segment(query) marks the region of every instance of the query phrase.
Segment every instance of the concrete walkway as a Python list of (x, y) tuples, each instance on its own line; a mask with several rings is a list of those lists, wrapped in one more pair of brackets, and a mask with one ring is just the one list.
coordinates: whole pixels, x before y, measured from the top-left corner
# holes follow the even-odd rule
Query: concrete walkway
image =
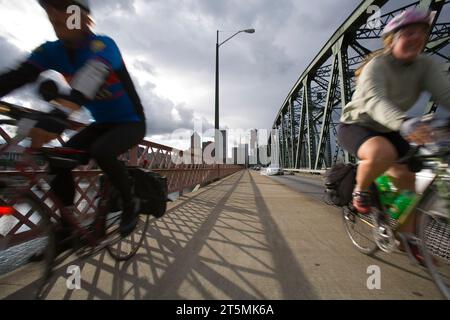
[[(48, 299), (285, 299), (441, 299), (426, 271), (410, 264), (403, 253), (395, 253), (390, 255), (379, 253), (374, 257), (366, 256), (355, 250), (344, 230), (340, 211), (308, 196), (299, 193), (257, 172), (242, 171), (181, 198), (172, 204), (167, 214), (159, 220), (152, 220), (143, 246), (134, 258), (124, 264), (113, 261), (106, 251), (84, 261), (71, 262), (81, 267), (81, 290), (66, 290), (66, 277), (61, 276), (54, 280)], [(381, 289), (369, 290), (366, 285), (368, 277), (367, 268), (373, 265), (379, 266), (381, 273)], [(7, 298), (21, 298), (19, 289)], [(0, 293), (4, 290), (0, 283)]]

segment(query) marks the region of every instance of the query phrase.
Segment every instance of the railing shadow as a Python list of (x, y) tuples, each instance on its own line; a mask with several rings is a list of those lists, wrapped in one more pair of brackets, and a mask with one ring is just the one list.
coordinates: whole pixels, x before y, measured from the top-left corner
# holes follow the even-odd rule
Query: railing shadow
[[(269, 211), (255, 182), (247, 171), (241, 171), (198, 192), (194, 195), (181, 199), (181, 203), (171, 208), (163, 218), (151, 221), (142, 247), (134, 257), (125, 263), (117, 263), (104, 251), (95, 256), (83, 261), (71, 261), (57, 270), (44, 298), (51, 299), (246, 299), (314, 299), (315, 295), (289, 247), (270, 215)], [(71, 264), (79, 265), (81, 272), (81, 290), (66, 290), (66, 282), (67, 277), (66, 268)], [(19, 299), (26, 288), (22, 288), (7, 298)]]

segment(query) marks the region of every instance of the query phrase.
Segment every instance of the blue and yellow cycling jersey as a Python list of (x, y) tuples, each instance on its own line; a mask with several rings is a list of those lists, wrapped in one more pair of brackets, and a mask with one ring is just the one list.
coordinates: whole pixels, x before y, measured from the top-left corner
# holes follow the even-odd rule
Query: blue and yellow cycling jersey
[(106, 80), (94, 99), (83, 104), (91, 113), (96, 122), (101, 123), (134, 122), (141, 121), (145, 118), (141, 102), (126, 68), (120, 51), (116, 44), (110, 37), (92, 34), (82, 43), (77, 48), (69, 50), (63, 44), (60, 40), (45, 43), (39, 47), (31, 54), (26, 63), (30, 64), (42, 72), (46, 70), (54, 70), (62, 74), (69, 84), (77, 72), (91, 60), (97, 60), (102, 62), (109, 68), (110, 72)]

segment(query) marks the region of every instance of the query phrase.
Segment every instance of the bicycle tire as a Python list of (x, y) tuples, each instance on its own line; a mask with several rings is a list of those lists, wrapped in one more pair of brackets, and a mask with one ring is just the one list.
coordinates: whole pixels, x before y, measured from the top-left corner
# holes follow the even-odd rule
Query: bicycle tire
[[(35, 224), (33, 233), (30, 228), (29, 240), (16, 244), (6, 245), (0, 253), (0, 261), (4, 264), (0, 266), (4, 271), (0, 278), (0, 299), (12, 299), (25, 300), (40, 299), (44, 298), (48, 282), (51, 277), (56, 245), (55, 240), (55, 224), (51, 222), (50, 209), (32, 194), (18, 195), (10, 196), (0, 195), (2, 205), (12, 206), (16, 210), (17, 214), (21, 214)], [(40, 259), (32, 262), (31, 258), (39, 253)], [(8, 242), (8, 236), (1, 239)]]
[(343, 221), (346, 232), (355, 248), (364, 254), (368, 255), (372, 255), (379, 249), (373, 237), (373, 226), (370, 225), (372, 217), (372, 215), (362, 215), (352, 210), (347, 206), (343, 207), (342, 218), (343, 216)]
[(445, 299), (450, 300), (450, 219), (448, 216), (449, 212), (445, 212), (446, 208), (445, 200), (440, 200), (445, 203), (439, 202), (438, 193), (430, 191), (424, 205), (420, 207), (421, 216), (419, 220), (418, 233), (420, 240), (420, 249), (426, 266), (435, 284)]
[(150, 218), (150, 215), (140, 215), (138, 218), (138, 223), (136, 227), (131, 234), (126, 237), (117, 239), (118, 240), (107, 246), (107, 250), (111, 257), (117, 261), (124, 261), (128, 260), (136, 254), (140, 247), (146, 235), (147, 230)]

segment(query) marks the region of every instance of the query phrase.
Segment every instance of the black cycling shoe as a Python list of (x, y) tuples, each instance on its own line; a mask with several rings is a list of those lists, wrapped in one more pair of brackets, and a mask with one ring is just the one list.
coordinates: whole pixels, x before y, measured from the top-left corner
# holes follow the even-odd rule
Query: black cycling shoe
[(125, 237), (132, 233), (132, 232), (135, 228), (138, 222), (138, 214), (136, 210), (134, 209), (134, 205), (132, 202), (131, 204), (124, 206), (124, 208), (122, 212), (119, 230), (122, 237)]

